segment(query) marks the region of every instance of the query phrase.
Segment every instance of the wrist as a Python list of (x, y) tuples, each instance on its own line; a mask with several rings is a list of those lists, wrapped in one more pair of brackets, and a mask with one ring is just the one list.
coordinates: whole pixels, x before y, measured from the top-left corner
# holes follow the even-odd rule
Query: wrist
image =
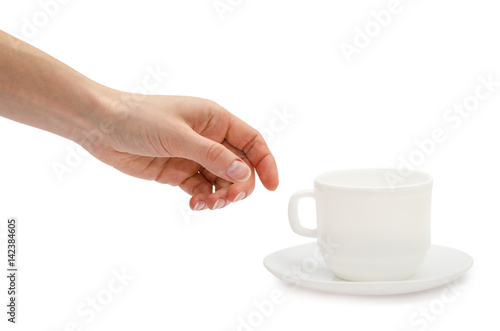
[(107, 141), (118, 124), (123, 118), (125, 114), (126, 108), (123, 101), (125, 93), (107, 87), (93, 82), (92, 86), (87, 89), (88, 95), (82, 110), (77, 118), (78, 124), (74, 125), (78, 129), (74, 132), (74, 136), (69, 138), (82, 146), (90, 152), (96, 148), (106, 145)]

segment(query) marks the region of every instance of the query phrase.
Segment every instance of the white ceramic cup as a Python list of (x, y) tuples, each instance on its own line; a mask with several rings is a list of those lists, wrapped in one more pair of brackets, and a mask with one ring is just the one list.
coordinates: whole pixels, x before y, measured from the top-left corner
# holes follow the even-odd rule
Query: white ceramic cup
[[(416, 171), (396, 182), (390, 179), (399, 171), (392, 169), (353, 169), (332, 171), (319, 175), (314, 181), (314, 190), (303, 190), (292, 195), (289, 204), (289, 219), (292, 230), (297, 234), (318, 239), (318, 246), (324, 260), (335, 275), (346, 280), (357, 281), (394, 281), (408, 279), (414, 274), (423, 260), (430, 246), (430, 230), (431, 196), (433, 180), (431, 176), (425, 173)], [(300, 223), (298, 215), (298, 205), (300, 198), (311, 197), (315, 199), (317, 222), (315, 229), (306, 228)]]

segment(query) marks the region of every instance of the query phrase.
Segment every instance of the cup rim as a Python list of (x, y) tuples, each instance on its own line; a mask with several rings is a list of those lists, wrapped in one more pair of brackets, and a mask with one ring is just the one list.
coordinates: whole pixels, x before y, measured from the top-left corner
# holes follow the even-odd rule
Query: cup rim
[[(399, 174), (399, 170), (395, 168), (353, 168), (349, 169), (340, 169), (328, 171), (316, 176), (313, 183), (338, 189), (358, 191), (390, 191), (406, 189), (413, 189), (433, 184), (433, 177), (429, 174), (425, 172), (417, 170), (410, 171), (410, 174), (404, 177)], [(355, 185), (337, 184), (325, 181), (325, 177), (335, 174), (347, 173), (349, 172), (383, 172), (384, 174), (391, 173), (395, 176), (405, 179), (414, 175), (422, 177), (420, 181), (415, 182), (401, 183), (397, 185), (390, 185), (388, 181), (386, 186), (371, 186)]]

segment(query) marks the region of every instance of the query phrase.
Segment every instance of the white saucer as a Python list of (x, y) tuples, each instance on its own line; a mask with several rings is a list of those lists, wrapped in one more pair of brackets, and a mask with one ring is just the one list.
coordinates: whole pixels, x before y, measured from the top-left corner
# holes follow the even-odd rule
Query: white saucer
[(290, 284), (300, 287), (326, 292), (357, 295), (388, 295), (408, 293), (426, 290), (432, 288), (449, 283), (460, 277), (472, 267), (473, 259), (469, 255), (456, 249), (440, 246), (432, 245), (424, 261), (414, 276), (407, 280), (402, 281), (374, 282), (353, 282), (344, 280), (334, 276), (332, 272), (321, 259), (316, 258), (318, 254), (314, 254), (317, 244), (315, 242), (292, 247), (272, 253), (264, 259), (264, 265), (272, 274)]

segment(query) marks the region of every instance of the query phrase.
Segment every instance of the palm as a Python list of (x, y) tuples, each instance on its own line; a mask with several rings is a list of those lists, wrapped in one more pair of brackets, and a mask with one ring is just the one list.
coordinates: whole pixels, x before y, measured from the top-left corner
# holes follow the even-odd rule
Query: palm
[(101, 152), (93, 152), (98, 159), (122, 172), (132, 176), (148, 180), (154, 180), (159, 182), (176, 186), (182, 183), (184, 180), (198, 172), (202, 168), (199, 164), (190, 160), (174, 157), (153, 157), (137, 155), (113, 150), (109, 150)]
[[(179, 187), (191, 195), (197, 194), (192, 185), (182, 185), (190, 179), (199, 180), (202, 176), (203, 184), (208, 184), (202, 189), (205, 194), (209, 194), (216, 190), (228, 187), (233, 184), (210, 173), (198, 163), (194, 161), (177, 157), (151, 157), (138, 155), (107, 149), (108, 150), (93, 151), (94, 156), (103, 162), (113, 167), (122, 172), (135, 177), (148, 180), (154, 180), (161, 183)], [(226, 142), (222, 142), (225, 146), (243, 159), (249, 166), (252, 170), (252, 180), (254, 180), (253, 175), (254, 170), (253, 166), (242, 152), (233, 147)]]

